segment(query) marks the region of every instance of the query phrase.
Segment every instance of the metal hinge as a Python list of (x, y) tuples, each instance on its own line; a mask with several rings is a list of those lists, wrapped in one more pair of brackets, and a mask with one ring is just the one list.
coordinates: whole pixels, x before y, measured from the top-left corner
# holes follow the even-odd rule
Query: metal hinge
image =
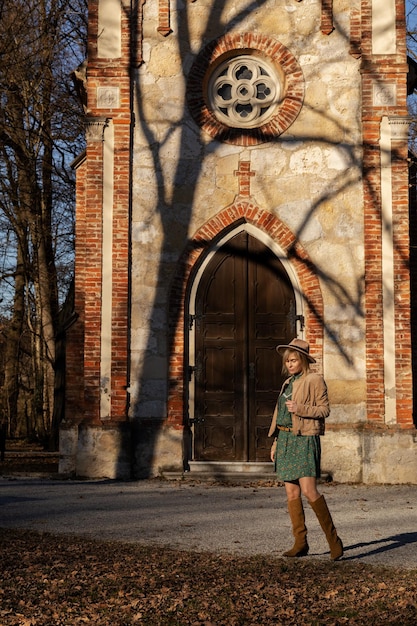
[(196, 417), (194, 418), (188, 418), (188, 423), (190, 426), (196, 424), (202, 423), (206, 420), (205, 419), (200, 417)]
[(199, 315), (195, 314), (189, 314), (188, 317), (188, 327), (190, 332), (193, 328), (194, 324), (195, 321), (198, 329), (198, 325), (203, 316), (200, 313)]
[(200, 363), (195, 364), (197, 365), (189, 365), (188, 368), (188, 381), (190, 382), (192, 378), (193, 374), (195, 376), (196, 380), (199, 380), (201, 375), (202, 369), (202, 367)]
[(303, 331), (305, 326), (305, 320), (304, 315), (296, 315), (295, 317), (295, 321), (300, 323), (300, 331)]

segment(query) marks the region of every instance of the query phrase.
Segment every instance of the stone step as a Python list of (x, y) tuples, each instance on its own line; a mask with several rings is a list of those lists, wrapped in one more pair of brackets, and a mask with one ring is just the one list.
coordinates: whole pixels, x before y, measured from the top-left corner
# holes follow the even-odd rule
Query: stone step
[(274, 480), (275, 477), (273, 463), (249, 462), (209, 462), (193, 461), (189, 463), (190, 470), (185, 472), (164, 472), (164, 477), (170, 479), (211, 480), (234, 481)]
[(198, 471), (199, 473), (204, 472), (212, 474), (222, 474), (235, 473), (250, 474), (250, 475), (262, 473), (263, 474), (273, 475), (274, 471), (273, 463), (269, 462), (214, 462), (192, 461), (189, 463), (190, 467), (190, 472)]
[[(275, 481), (276, 477), (273, 463), (269, 462), (214, 462), (192, 461), (189, 464), (189, 471), (164, 471), (163, 475), (165, 479), (174, 480), (212, 480), (226, 482), (269, 481)], [(322, 483), (330, 482), (332, 478), (328, 473), (323, 473), (317, 482)]]

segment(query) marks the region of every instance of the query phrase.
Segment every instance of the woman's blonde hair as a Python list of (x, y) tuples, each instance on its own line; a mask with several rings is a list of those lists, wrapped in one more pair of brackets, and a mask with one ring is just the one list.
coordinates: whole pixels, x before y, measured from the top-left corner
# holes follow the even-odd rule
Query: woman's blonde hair
[(286, 362), (290, 356), (294, 354), (298, 357), (301, 362), (302, 369), (303, 373), (309, 372), (310, 363), (306, 355), (293, 349), (288, 348), (283, 352), (282, 359), (282, 372), (285, 376), (289, 374), (288, 370), (286, 366)]

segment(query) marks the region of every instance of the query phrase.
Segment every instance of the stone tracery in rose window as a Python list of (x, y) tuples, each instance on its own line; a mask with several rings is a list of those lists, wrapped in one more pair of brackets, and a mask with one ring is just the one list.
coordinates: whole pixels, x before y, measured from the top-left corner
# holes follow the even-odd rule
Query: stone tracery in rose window
[(281, 86), (279, 77), (274, 69), (256, 56), (242, 55), (230, 58), (219, 65), (210, 77), (207, 94), (214, 114), (220, 122), (224, 123), (231, 127), (252, 128), (263, 124), (273, 115), (276, 105), (281, 101)]

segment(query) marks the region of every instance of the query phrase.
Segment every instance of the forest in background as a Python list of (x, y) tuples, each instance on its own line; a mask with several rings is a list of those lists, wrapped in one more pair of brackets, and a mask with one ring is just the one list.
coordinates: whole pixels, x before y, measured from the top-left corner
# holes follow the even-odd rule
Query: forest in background
[(62, 307), (69, 294), (73, 273), (74, 251), (75, 177), (70, 164), (84, 149), (84, 127), (83, 110), (74, 85), (73, 73), (86, 56), (87, 0), (0, 0), (0, 259), (0, 420), (3, 433), (12, 438), (26, 438), (40, 442), (49, 447), (56, 447), (59, 417), (55, 401), (59, 362), (58, 343), (63, 331)]

